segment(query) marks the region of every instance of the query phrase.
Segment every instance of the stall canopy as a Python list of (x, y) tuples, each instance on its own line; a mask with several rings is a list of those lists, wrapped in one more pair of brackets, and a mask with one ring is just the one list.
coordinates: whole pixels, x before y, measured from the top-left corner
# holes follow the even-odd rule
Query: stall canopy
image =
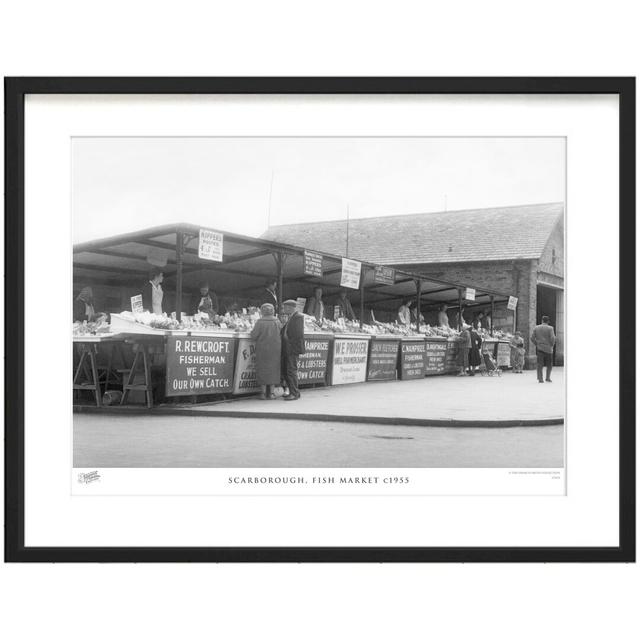
[[(321, 285), (329, 297), (340, 289), (343, 257), (322, 253), (322, 277), (305, 274), (305, 249), (272, 241), (219, 231), (222, 236), (222, 262), (199, 258), (200, 227), (188, 224), (174, 224), (81, 243), (74, 245), (74, 283), (79, 284), (97, 284), (127, 288), (135, 288), (146, 281), (150, 268), (155, 265), (164, 269), (166, 289), (175, 288), (177, 314), (184, 310), (183, 297), (197, 290), (200, 282), (207, 280), (218, 295), (226, 295), (250, 300), (260, 295), (268, 276), (279, 280), (280, 299), (312, 296), (314, 286)], [(360, 306), (377, 310), (394, 311), (402, 299), (419, 296), (422, 306), (442, 304), (458, 305), (467, 287), (475, 290), (475, 302), (465, 302), (465, 306), (483, 305), (506, 302), (510, 294), (476, 287), (472, 284), (446, 282), (403, 270), (393, 270), (393, 284), (380, 282), (376, 276), (374, 263), (362, 262)]]

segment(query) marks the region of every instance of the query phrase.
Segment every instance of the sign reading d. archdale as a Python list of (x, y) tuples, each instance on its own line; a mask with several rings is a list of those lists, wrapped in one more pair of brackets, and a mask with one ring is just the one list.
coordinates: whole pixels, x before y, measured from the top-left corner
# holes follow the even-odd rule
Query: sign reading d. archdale
[(236, 339), (232, 337), (192, 337), (184, 336), (176, 337), (170, 336), (167, 340), (166, 367), (166, 396), (195, 395), (230, 393), (233, 389), (233, 379)]
[(323, 275), (323, 258), (321, 254), (304, 250), (304, 274), (321, 278)]

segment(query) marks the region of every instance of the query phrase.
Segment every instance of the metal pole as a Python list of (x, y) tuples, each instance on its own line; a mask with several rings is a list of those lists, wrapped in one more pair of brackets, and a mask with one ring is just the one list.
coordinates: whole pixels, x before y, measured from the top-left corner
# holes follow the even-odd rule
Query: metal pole
[(184, 243), (184, 235), (182, 231), (178, 231), (176, 235), (176, 263), (177, 267), (176, 276), (176, 319), (181, 322), (182, 306), (183, 278), (183, 265)]
[(415, 281), (416, 283), (417, 302), (416, 313), (416, 328), (419, 333), (420, 326), (421, 304), (421, 280), (419, 279)]
[(362, 267), (360, 282), (360, 317), (359, 322), (361, 328), (363, 324), (364, 314), (364, 281), (365, 269), (366, 268)]
[(462, 290), (458, 288), (458, 330), (461, 330), (462, 326)]
[(493, 336), (494, 330), (494, 296), (490, 296), (491, 306), (491, 320), (490, 335)]

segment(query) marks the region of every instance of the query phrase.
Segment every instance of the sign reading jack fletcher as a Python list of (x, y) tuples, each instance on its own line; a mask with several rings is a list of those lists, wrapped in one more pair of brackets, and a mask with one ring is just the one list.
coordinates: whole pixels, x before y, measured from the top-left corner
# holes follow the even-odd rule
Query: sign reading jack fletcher
[(167, 337), (166, 364), (166, 396), (197, 395), (231, 392), (233, 388), (234, 361), (236, 341), (233, 337), (228, 338), (220, 337)]

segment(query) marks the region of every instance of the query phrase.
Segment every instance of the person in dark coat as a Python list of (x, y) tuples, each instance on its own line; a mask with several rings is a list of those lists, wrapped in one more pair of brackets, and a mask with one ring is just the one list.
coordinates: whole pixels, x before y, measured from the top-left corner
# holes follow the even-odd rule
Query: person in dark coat
[(163, 279), (163, 270), (155, 268), (150, 271), (149, 280), (142, 288), (142, 294), (143, 310), (159, 315), (163, 315), (163, 299), (164, 293), (161, 286)]
[[(549, 316), (542, 316), (542, 324), (536, 326), (533, 331), (531, 339), (536, 348), (537, 364), (537, 375), (539, 383), (552, 382), (550, 377), (552, 369), (553, 353), (556, 338), (553, 327), (549, 323)], [(546, 377), (543, 381), (543, 366), (546, 366)]]
[(210, 317), (218, 314), (219, 308), (219, 304), (218, 299), (214, 291), (210, 289), (209, 283), (207, 281), (200, 283), (199, 292), (193, 296), (191, 304), (193, 314), (202, 313), (207, 313)]
[(458, 363), (459, 371), (458, 376), (467, 376), (467, 369), (469, 365), (469, 354), (472, 344), (470, 331), (469, 330), (469, 325), (463, 323), (461, 331), (458, 337), (459, 348), (458, 353)]
[(288, 318), (282, 330), (282, 365), (285, 381), (289, 389), (289, 395), (285, 396), (285, 400), (296, 400), (300, 398), (300, 394), (298, 386), (298, 355), (305, 353), (304, 328), (304, 316), (296, 309), (296, 301), (292, 300), (288, 300), (283, 303), (284, 312)]
[(470, 332), (471, 342), (471, 346), (469, 349), (469, 374), (473, 376), (477, 367), (481, 365), (482, 359), (481, 350), (482, 338), (474, 327), (471, 327)]
[(339, 309), (340, 316), (348, 320), (356, 320), (356, 316), (354, 312), (351, 304), (347, 296), (347, 293), (345, 289), (340, 289), (339, 296), (335, 304)]
[(251, 332), (250, 336), (256, 343), (255, 359), (256, 365), (256, 381), (261, 387), (260, 399), (275, 399), (272, 387), (279, 384), (281, 379), (281, 323), (275, 315), (274, 305), (266, 303), (261, 306), (261, 313), (262, 317), (258, 319)]
[(265, 288), (261, 291), (260, 298), (257, 306), (261, 308), (265, 304), (269, 304), (273, 305), (275, 310), (279, 309), (278, 308), (277, 297), (277, 282), (275, 278), (269, 278), (265, 283)]

